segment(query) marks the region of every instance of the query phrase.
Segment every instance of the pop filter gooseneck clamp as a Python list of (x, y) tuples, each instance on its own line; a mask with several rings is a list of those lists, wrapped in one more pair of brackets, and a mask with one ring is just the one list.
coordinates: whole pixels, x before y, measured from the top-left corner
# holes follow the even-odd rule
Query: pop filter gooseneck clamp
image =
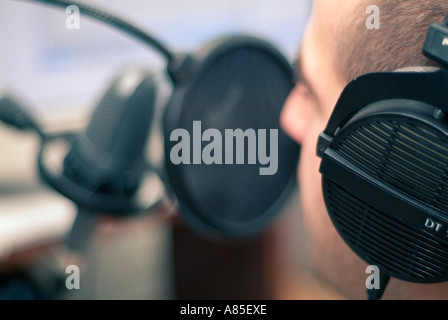
[(41, 3), (65, 9), (67, 7), (71, 5), (77, 6), (83, 14), (99, 22), (101, 22), (130, 36), (154, 50), (155, 49), (160, 55), (164, 57), (168, 65), (168, 72), (174, 80), (177, 76), (177, 72), (182, 73), (181, 69), (182, 63), (186, 58), (182, 55), (176, 55), (170, 50), (160, 41), (139, 27), (134, 24), (129, 22), (124, 19), (119, 17), (115, 14), (108, 13), (103, 10), (78, 1), (62, 0), (14, 0), (17, 1), (24, 1)]

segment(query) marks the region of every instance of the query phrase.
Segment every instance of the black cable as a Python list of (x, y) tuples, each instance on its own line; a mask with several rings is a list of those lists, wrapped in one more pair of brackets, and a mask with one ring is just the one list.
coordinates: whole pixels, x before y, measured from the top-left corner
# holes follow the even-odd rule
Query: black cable
[(113, 14), (106, 12), (102, 9), (96, 8), (78, 1), (64, 0), (18, 0), (21, 1), (29, 1), (38, 2), (59, 7), (65, 8), (71, 5), (77, 6), (83, 14), (107, 24), (121, 31), (126, 33), (148, 45), (160, 52), (167, 60), (169, 64), (174, 61), (174, 55), (169, 49), (158, 40), (137, 26)]

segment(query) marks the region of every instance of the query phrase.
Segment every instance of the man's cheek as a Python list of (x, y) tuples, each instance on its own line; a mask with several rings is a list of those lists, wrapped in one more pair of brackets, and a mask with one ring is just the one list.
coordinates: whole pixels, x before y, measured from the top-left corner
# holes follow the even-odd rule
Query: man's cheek
[(299, 180), (302, 200), (305, 212), (318, 212), (322, 213), (325, 209), (321, 188), (321, 177), (319, 172), (320, 160), (317, 156), (316, 153), (317, 138), (323, 127), (320, 121), (314, 121), (312, 125), (311, 125), (302, 145), (302, 151), (300, 160), (299, 175)]

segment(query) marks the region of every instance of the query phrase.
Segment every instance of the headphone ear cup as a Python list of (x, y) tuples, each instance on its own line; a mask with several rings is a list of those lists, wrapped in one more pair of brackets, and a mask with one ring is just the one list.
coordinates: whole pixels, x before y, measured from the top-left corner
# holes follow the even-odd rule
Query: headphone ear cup
[[(182, 215), (187, 223), (202, 234), (229, 237), (243, 237), (263, 230), (274, 218), (295, 187), (295, 175), (299, 154), (299, 147), (282, 132), (279, 125), (279, 118), (283, 103), (295, 84), (294, 73), (290, 65), (278, 50), (265, 42), (253, 37), (235, 36), (220, 39), (205, 46), (194, 55), (185, 81), (177, 84), (164, 117), (165, 159), (167, 177), (174, 196), (178, 199)], [(241, 135), (248, 134), (242, 140), (243, 146), (237, 146), (238, 139), (231, 138), (235, 144), (229, 150), (226, 132), (240, 130)], [(171, 134), (181, 132), (191, 141), (180, 153), (178, 145), (186, 143), (186, 139)], [(260, 154), (271, 158), (269, 163), (260, 161)], [(245, 152), (237, 165), (236, 152)], [(173, 151), (178, 158), (172, 162)], [(259, 174), (271, 170), (271, 174)]]
[[(378, 266), (382, 273), (406, 281), (422, 283), (434, 283), (448, 280), (448, 200), (448, 136), (446, 99), (440, 95), (429, 95), (427, 90), (410, 90), (427, 86), (448, 88), (448, 71), (440, 70), (432, 73), (386, 74), (371, 74), (357, 80), (348, 86), (340, 99), (327, 128), (334, 126), (338, 128), (330, 134), (328, 130), (321, 135), (318, 152), (321, 157), (322, 188), (327, 210), (336, 229), (351, 249), (369, 264)], [(353, 88), (367, 87), (372, 80), (378, 81), (369, 94), (373, 97), (377, 92), (377, 99), (365, 104), (360, 102), (364, 99), (361, 91), (353, 92)], [(357, 112), (346, 112), (353, 107), (353, 102), (359, 107)], [(335, 119), (345, 119), (338, 124), (332, 123)], [(409, 90), (396, 89), (404, 87)]]

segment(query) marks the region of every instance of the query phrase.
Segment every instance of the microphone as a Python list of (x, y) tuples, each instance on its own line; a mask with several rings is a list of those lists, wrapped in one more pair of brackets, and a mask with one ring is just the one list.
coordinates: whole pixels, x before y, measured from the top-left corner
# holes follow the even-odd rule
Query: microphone
[(48, 159), (48, 147), (44, 146), (41, 151), (38, 162), (41, 176), (49, 185), (76, 204), (78, 208), (78, 213), (67, 239), (66, 244), (69, 250), (81, 252), (85, 251), (91, 235), (95, 229), (98, 214), (125, 215), (143, 212), (151, 206), (147, 201), (152, 201), (154, 197), (142, 196), (139, 191), (146, 182), (145, 178), (156, 170), (146, 164), (144, 153), (154, 116), (155, 106), (157, 102), (157, 78), (151, 71), (139, 69), (124, 70), (116, 76), (98, 103), (85, 130), (76, 136), (62, 163), (62, 168), (58, 173)]
[[(123, 71), (114, 79), (95, 109), (86, 130), (76, 136), (70, 150), (64, 158), (62, 172), (55, 172), (54, 163), (48, 163), (48, 152), (54, 140), (71, 138), (73, 134), (50, 135), (44, 132), (34, 116), (21, 100), (15, 96), (7, 95), (0, 99), (0, 120), (5, 123), (19, 130), (36, 132), (41, 138), (43, 144), (38, 163), (41, 176), (48, 184), (72, 201), (80, 208), (79, 212), (88, 212), (90, 216), (95, 212), (122, 215), (143, 211), (158, 201), (158, 196), (142, 196), (138, 192), (148, 172), (155, 173), (154, 168), (148, 168), (144, 158), (144, 152), (153, 120), (155, 107), (158, 98), (156, 77), (151, 71), (140, 69)], [(85, 222), (75, 221), (74, 226), (81, 225), (89, 231), (87, 220), (92, 220), (79, 213), (77, 219)], [(77, 239), (77, 236), (70, 235), (69, 239)], [(81, 236), (76, 242), (87, 239)], [(72, 245), (72, 247), (82, 247), (85, 245)], [(75, 233), (81, 228), (74, 227)]]
[[(97, 106), (85, 131), (76, 138), (70, 151), (64, 161), (63, 175), (78, 186), (72, 189), (68, 187), (62, 190), (65, 195), (77, 203), (98, 211), (113, 213), (131, 212), (136, 211), (135, 206), (127, 201), (133, 197), (139, 186), (140, 179), (146, 166), (143, 160), (143, 152), (152, 123), (156, 98), (155, 77), (150, 73), (139, 70), (131, 70), (118, 75), (106, 92)], [(91, 196), (84, 197), (87, 192)]]
[[(6, 95), (0, 99), (0, 120), (5, 123), (19, 130), (36, 132), (41, 138), (42, 145), (38, 159), (38, 165), (41, 178), (56, 190), (75, 203), (78, 211), (75, 220), (55, 258), (55, 265), (37, 266), (44, 268), (51, 278), (48, 287), (56, 286), (48, 295), (56, 297), (62, 292), (58, 289), (63, 288), (62, 276), (67, 265), (75, 264), (79, 267), (83, 267), (83, 258), (95, 232), (99, 216), (103, 213), (108, 214), (123, 215), (141, 212), (157, 204), (161, 197), (153, 183), (150, 190), (153, 194), (149, 196), (140, 194), (140, 190), (147, 185), (148, 177), (153, 177), (155, 170), (147, 165), (145, 159), (145, 149), (154, 118), (155, 108), (158, 100), (156, 75), (149, 71), (141, 69), (124, 70), (118, 74), (107, 89), (94, 110), (89, 123), (85, 130), (78, 134), (48, 134), (44, 132), (32, 113), (16, 96)], [(72, 143), (68, 151), (64, 148), (65, 158), (55, 158), (55, 147), (61, 141)]]

